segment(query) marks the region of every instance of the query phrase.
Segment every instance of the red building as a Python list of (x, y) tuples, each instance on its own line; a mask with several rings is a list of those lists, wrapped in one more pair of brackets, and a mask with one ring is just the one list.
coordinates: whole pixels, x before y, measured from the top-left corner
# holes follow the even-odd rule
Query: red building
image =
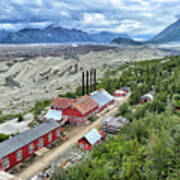
[(85, 124), (88, 120), (88, 118), (95, 115), (97, 110), (98, 110), (98, 104), (94, 101), (93, 100), (90, 96), (83, 96), (79, 98), (74, 102), (67, 108), (63, 111), (63, 114), (66, 116), (68, 116), (68, 120), (71, 124), (76, 125)]
[(140, 102), (142, 104), (148, 102), (154, 101), (153, 100), (153, 95), (154, 94), (148, 93), (146, 94), (142, 96), (141, 95)]
[(91, 97), (98, 105), (98, 112), (101, 112), (102, 111), (110, 105), (112, 105), (115, 101), (113, 97), (113, 96), (110, 95), (107, 91), (103, 89), (100, 89), (96, 91), (92, 93), (91, 92)]
[(96, 114), (96, 113), (98, 109), (98, 104), (89, 96), (83, 96), (81, 97), (76, 99), (58, 98), (57, 98), (52, 102), (51, 107), (52, 108), (58, 109), (62, 111), (62, 114), (63, 116), (68, 118), (68, 122), (74, 125), (78, 125), (85, 124), (88, 120), (88, 118)]
[(126, 96), (127, 93), (125, 91), (121, 90), (116, 90), (113, 95), (116, 97), (122, 97)]
[(102, 134), (97, 131), (96, 129), (93, 129), (90, 131), (83, 137), (78, 141), (78, 147), (83, 150), (87, 150), (90, 151), (92, 150), (94, 146), (98, 145), (101, 141), (102, 137), (103, 139), (105, 135), (106, 134), (102, 132)]
[(130, 87), (123, 87), (119, 90), (121, 90), (127, 93), (127, 94), (130, 93), (131, 89)]
[(56, 98), (55, 98), (51, 104), (51, 109), (61, 110), (63, 113), (63, 109), (64, 110), (70, 106), (74, 101), (75, 103), (75, 99), (63, 98), (58, 97)]
[(50, 144), (60, 137), (60, 125), (55, 121), (49, 121), (44, 123), (43, 123), (36, 127), (26, 131), (16, 136), (5, 141), (0, 144), (0, 160), (2, 163), (2, 169), (7, 171), (16, 165), (20, 163), (32, 155), (38, 150)]

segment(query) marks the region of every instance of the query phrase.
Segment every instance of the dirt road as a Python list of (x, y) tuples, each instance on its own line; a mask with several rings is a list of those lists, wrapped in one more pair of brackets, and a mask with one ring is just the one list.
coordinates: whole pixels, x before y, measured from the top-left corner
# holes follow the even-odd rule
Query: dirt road
[[(77, 143), (80, 138), (84, 136), (87, 132), (93, 128), (99, 128), (102, 117), (98, 117), (100, 118), (93, 123), (85, 127), (79, 127), (80, 129), (79, 133), (61, 145), (50, 151), (44, 156), (40, 159), (38, 159), (35, 161), (28, 167), (21, 172), (21, 173), (17, 176), (23, 180), (27, 180), (41, 171), (54, 161), (58, 156), (63, 155), (63, 153), (68, 151), (71, 147)], [(128, 101), (129, 96), (127, 96), (121, 101), (120, 101), (119, 105), (104, 115), (102, 116), (109, 116), (113, 114), (118, 110), (118, 106), (124, 103)]]

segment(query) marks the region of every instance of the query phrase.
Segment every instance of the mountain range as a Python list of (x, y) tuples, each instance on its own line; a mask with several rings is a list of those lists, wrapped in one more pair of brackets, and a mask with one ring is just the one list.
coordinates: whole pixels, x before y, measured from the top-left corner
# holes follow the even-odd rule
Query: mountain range
[[(27, 28), (22, 29), (16, 32), (11, 32), (3, 30), (0, 30), (0, 43), (15, 44), (36, 43), (90, 43), (88, 42), (95, 43), (111, 43), (121, 44), (138, 45), (142, 44), (142, 43), (135, 41), (128, 36), (130, 35), (123, 33), (113, 33), (104, 31), (99, 33), (90, 34), (81, 30), (64, 28), (60, 26), (56, 25), (51, 25), (43, 29)], [(144, 43), (147, 44), (160, 44), (174, 42), (180, 42), (180, 20), (177, 20), (177, 21), (166, 28), (161, 32), (150, 40)]]
[(7, 32), (3, 31), (2, 34), (0, 31), (0, 42), (3, 43), (15, 44), (32, 43), (70, 43), (74, 42), (83, 43), (89, 42), (98, 43), (107, 43), (111, 42), (114, 38), (121, 37), (131, 38), (126, 34), (119, 34), (107, 32), (102, 32), (94, 34), (89, 34), (80, 30), (74, 29), (69, 29), (65, 28), (55, 25), (51, 25), (43, 29), (26, 28), (15, 32)]

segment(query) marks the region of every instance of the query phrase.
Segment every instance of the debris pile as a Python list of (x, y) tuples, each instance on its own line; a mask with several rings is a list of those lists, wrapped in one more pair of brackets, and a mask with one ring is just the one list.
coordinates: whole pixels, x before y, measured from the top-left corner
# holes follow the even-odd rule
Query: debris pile
[(105, 116), (101, 121), (100, 127), (101, 131), (104, 131), (105, 132), (114, 134), (120, 131), (121, 128), (129, 123), (130, 122), (126, 119), (122, 117), (121, 117)]

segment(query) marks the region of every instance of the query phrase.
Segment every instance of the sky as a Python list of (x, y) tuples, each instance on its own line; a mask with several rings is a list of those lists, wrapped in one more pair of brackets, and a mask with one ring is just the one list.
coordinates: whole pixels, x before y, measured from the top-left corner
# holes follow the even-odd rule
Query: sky
[(18, 30), (24, 28), (44, 28), (51, 24), (56, 24), (66, 28), (74, 28), (83, 30), (90, 33), (95, 32), (106, 31), (120, 33), (125, 33), (136, 39), (148, 39), (152, 37), (160, 32), (166, 27), (177, 20), (180, 16), (180, 0), (0, 0), (0, 29), (11, 30)]

